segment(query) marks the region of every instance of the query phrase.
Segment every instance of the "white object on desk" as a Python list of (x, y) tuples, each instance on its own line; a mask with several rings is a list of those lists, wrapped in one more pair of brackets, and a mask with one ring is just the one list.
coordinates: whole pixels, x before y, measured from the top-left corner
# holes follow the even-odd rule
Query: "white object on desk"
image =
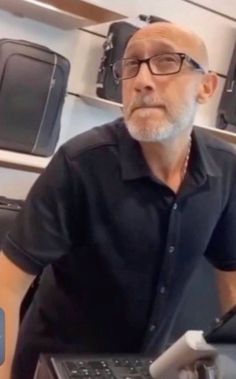
[(216, 348), (212, 345), (208, 344), (204, 339), (202, 331), (188, 331), (180, 338), (169, 348), (159, 357), (151, 364), (149, 369), (151, 376), (155, 379), (178, 379), (178, 372), (182, 369), (192, 364), (196, 361), (203, 358), (212, 358), (216, 356), (217, 352)]

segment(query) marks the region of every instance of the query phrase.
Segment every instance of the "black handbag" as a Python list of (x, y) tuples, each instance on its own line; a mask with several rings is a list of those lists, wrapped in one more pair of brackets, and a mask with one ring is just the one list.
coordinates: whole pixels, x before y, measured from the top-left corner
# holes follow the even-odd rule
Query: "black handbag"
[(218, 109), (217, 116), (217, 128), (222, 129), (226, 129), (230, 131), (235, 131), (236, 125), (236, 43), (228, 71), (226, 80), (222, 94)]
[[(112, 71), (112, 64), (123, 57), (124, 52), (127, 44), (132, 35), (140, 28), (126, 21), (121, 21), (119, 22), (115, 22), (110, 25), (108, 32), (107, 37), (103, 45), (103, 55), (101, 60), (97, 78), (96, 88), (96, 92), (97, 96), (106, 99), (121, 103), (122, 99), (121, 92), (121, 86), (119, 82), (114, 79)], [(151, 23), (161, 21), (167, 21), (155, 16), (151, 16), (139, 15), (138, 18), (145, 23)]]
[(2, 248), (2, 244), (7, 232), (9, 231), (16, 217), (21, 209), (23, 204), (23, 200), (9, 199), (6, 197), (0, 196), (0, 251)]
[(63, 107), (70, 68), (70, 64), (67, 59), (46, 47), (26, 41), (9, 39), (1, 39), (0, 45), (0, 148), (38, 155), (45, 156), (49, 156), (53, 153), (59, 137), (61, 112)]
[[(22, 208), (24, 201), (16, 199), (11, 199), (0, 195), (0, 251), (2, 248), (4, 239), (5, 239), (8, 232), (9, 232), (13, 225), (17, 216)], [(32, 300), (39, 283), (39, 276), (33, 282), (27, 292), (21, 304), (20, 311), (20, 320), (21, 322)]]

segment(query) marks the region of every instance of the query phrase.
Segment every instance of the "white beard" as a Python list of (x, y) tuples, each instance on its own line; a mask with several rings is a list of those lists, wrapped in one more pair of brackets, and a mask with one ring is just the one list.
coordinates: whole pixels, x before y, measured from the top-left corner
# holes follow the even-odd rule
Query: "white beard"
[[(142, 115), (140, 115), (140, 119), (137, 123), (130, 120), (125, 120), (126, 122), (127, 128), (131, 136), (136, 140), (140, 142), (158, 142), (174, 138), (179, 135), (183, 131), (192, 127), (197, 108), (197, 103), (192, 101), (192, 104), (185, 104), (174, 118), (175, 118), (172, 122), (167, 119), (162, 121), (160, 121), (156, 125), (155, 121), (151, 122), (146, 121), (148, 118), (148, 108), (145, 110), (144, 108)], [(143, 122), (142, 124), (141, 118), (143, 118)]]

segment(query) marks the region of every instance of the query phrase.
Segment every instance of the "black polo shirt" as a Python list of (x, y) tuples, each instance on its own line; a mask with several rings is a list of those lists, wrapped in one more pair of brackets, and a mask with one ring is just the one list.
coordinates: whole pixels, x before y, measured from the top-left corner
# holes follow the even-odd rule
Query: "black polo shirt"
[(95, 128), (69, 141), (57, 153), (31, 190), (24, 208), (6, 241), (4, 248), (5, 254), (25, 271), (38, 274), (46, 267), (38, 292), (21, 328), (15, 361), (16, 370), (25, 379), (30, 378), (30, 364), (33, 371), (39, 351), (64, 352), (130, 352), (159, 351), (169, 328), (185, 287), (200, 256), (204, 254), (218, 268), (224, 270), (236, 270), (236, 193), (235, 188), (236, 156), (233, 148), (200, 129), (194, 131), (188, 173), (177, 195), (163, 183), (153, 177), (143, 157), (139, 144), (130, 137), (121, 118), (112, 123)]

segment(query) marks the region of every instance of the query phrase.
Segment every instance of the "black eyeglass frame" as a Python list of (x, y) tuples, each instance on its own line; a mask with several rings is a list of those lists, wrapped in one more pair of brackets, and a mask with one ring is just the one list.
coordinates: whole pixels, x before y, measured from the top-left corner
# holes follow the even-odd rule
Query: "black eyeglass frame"
[[(133, 78), (138, 75), (140, 68), (142, 63), (146, 63), (152, 75), (158, 76), (171, 75), (175, 74), (181, 71), (183, 64), (184, 61), (192, 65), (195, 69), (200, 71), (204, 74), (206, 74), (206, 72), (204, 68), (197, 62), (192, 58), (191, 57), (184, 53), (176, 52), (170, 52), (166, 53), (156, 54), (150, 57), (145, 59), (131, 58), (124, 58), (117, 61), (110, 65), (112, 69), (113, 76), (115, 80), (119, 82), (125, 80), (127, 80)], [(153, 72), (150, 64), (150, 60), (155, 57), (161, 56), (166, 54), (171, 55), (171, 54), (179, 56), (181, 60), (180, 61), (180, 65), (178, 70), (174, 72), (168, 73), (155, 73)], [(115, 72), (115, 68), (114, 68), (117, 62), (125, 60), (131, 60), (129, 59), (135, 60), (138, 62), (138, 66), (137, 73), (134, 75), (127, 77), (121, 78), (117, 77), (116, 73)]]

